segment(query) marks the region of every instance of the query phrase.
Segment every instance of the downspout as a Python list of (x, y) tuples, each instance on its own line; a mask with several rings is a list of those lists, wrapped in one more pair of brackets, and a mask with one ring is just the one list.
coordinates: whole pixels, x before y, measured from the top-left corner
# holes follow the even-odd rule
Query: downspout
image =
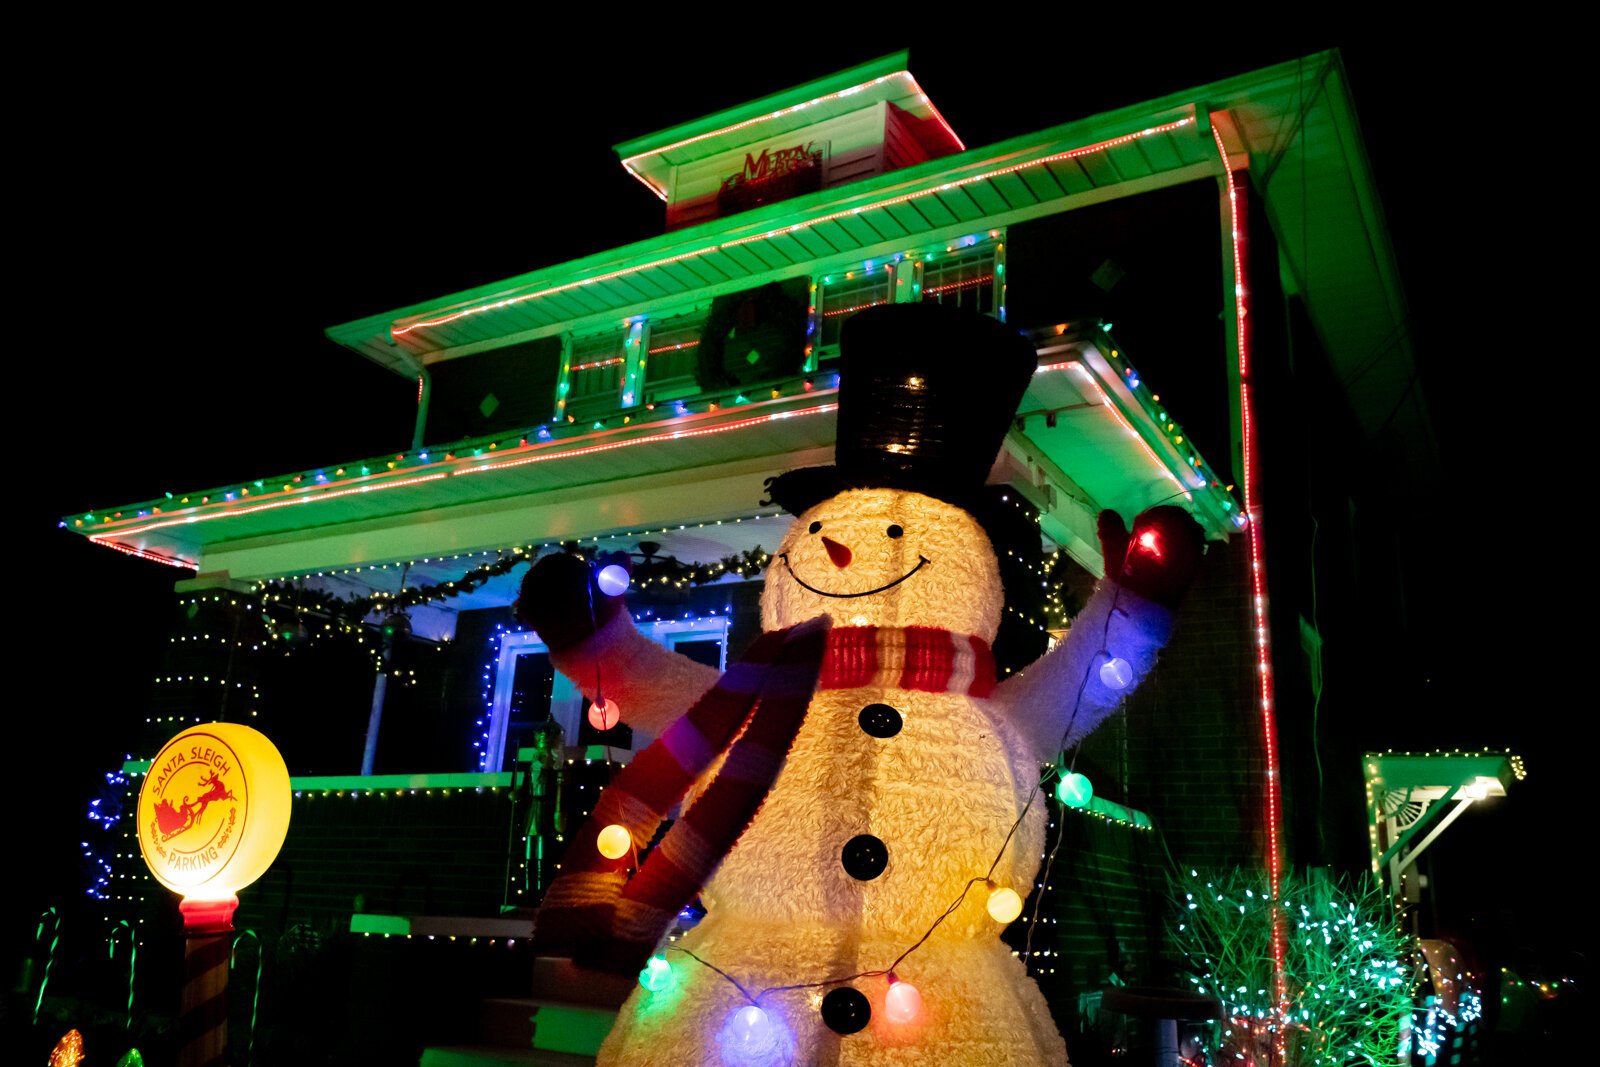
[(416, 416), (411, 447), (412, 451), (420, 450), (425, 445), (425, 433), (432, 388), (432, 377), (426, 365), (419, 363), (417, 368), (418, 395)]

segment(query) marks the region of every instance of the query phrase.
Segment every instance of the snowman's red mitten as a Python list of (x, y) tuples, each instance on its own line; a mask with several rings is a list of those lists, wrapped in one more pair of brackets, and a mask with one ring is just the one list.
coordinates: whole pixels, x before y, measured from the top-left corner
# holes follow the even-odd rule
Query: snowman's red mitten
[(599, 569), (612, 564), (628, 567), (626, 554), (607, 554), (592, 560), (568, 552), (539, 559), (523, 578), (515, 609), (518, 616), (530, 629), (535, 630), (550, 649), (558, 652), (572, 647), (587, 639), (623, 609), (623, 596), (608, 596), (595, 582)]
[(1179, 506), (1163, 505), (1146, 510), (1135, 518), (1131, 536), (1118, 513), (1108, 510), (1100, 512), (1098, 526), (1108, 578), (1126, 589), (1167, 608), (1175, 608), (1182, 600), (1196, 574), (1204, 547), (1204, 532), (1197, 522)]

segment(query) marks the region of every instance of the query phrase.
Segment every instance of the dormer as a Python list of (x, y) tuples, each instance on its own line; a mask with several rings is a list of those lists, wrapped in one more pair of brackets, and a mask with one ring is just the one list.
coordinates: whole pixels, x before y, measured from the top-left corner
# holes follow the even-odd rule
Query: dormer
[(903, 51), (755, 101), (615, 146), (624, 167), (667, 204), (666, 229), (671, 230), (826, 188), (835, 187), (965, 150), (964, 146), (907, 69), (907, 53)]

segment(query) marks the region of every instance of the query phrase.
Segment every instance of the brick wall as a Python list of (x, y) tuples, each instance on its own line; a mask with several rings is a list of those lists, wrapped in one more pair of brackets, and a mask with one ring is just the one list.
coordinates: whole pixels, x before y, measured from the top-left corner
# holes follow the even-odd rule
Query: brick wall
[[(1113, 973), (1128, 984), (1172, 982), (1163, 933), (1169, 912), (1166, 875), (1173, 865), (1214, 866), (1258, 863), (1263, 852), (1262, 755), (1256, 711), (1246, 542), (1239, 538), (1211, 547), (1196, 585), (1181, 608), (1177, 630), (1154, 670), (1124, 708), (1090, 737), (1077, 755), (1076, 769), (1089, 775), (1099, 795), (1150, 815), (1155, 828), (1141, 831), (1052, 805), (1052, 823), (1064, 817), (1062, 845), (1048, 879), (1042, 924), (1032, 947), (1054, 955), (1035, 955), (1030, 966), (1051, 1003), (1061, 1030), (1070, 1037), (1078, 1030), (1079, 995), (1102, 988)], [(1021, 922), (1007, 940), (1020, 949), (1027, 925)]]

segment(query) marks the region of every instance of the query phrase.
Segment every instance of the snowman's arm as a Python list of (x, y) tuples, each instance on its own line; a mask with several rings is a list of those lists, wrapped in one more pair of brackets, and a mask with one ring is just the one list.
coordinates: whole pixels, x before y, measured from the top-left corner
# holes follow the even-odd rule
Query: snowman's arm
[[(1060, 751), (1088, 735), (1121, 704), (1150, 671), (1173, 626), (1172, 611), (1109, 580), (1104, 580), (1075, 619), (1066, 637), (1046, 655), (1000, 685), (995, 695), (1000, 707), (1031, 753), (1041, 762), (1052, 762)], [(1112, 656), (1128, 663), (1133, 679), (1122, 689), (1114, 689), (1101, 680), (1101, 668)]]
[(550, 653), (552, 664), (589, 696), (595, 696), (598, 684), (605, 697), (617, 703), (622, 722), (656, 736), (717, 682), (720, 673), (639, 634), (626, 610), (619, 610), (594, 633), (573, 645)]

